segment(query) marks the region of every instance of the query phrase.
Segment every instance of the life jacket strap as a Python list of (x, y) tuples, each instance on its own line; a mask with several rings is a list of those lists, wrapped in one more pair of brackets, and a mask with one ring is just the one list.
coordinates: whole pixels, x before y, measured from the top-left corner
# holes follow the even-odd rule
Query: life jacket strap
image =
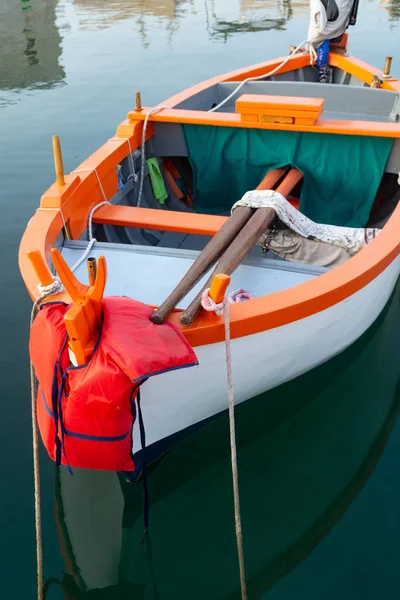
[(137, 393), (136, 401), (138, 409), (138, 418), (142, 451), (142, 458), (143, 494), (143, 507), (144, 529), (144, 533), (141, 543), (142, 545), (148, 533), (149, 525), (149, 498), (148, 487), (147, 470), (146, 447), (146, 439), (145, 430), (142, 411), (141, 409), (140, 394), (140, 386)]

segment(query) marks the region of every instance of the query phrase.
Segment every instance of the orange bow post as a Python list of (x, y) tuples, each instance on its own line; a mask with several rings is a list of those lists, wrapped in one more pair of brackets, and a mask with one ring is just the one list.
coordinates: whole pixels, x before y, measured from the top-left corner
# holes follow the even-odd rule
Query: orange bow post
[(59, 277), (65, 289), (69, 294), (73, 302), (64, 319), (69, 339), (69, 347), (74, 354), (78, 365), (83, 365), (88, 361), (93, 351), (100, 330), (102, 319), (102, 300), (106, 283), (106, 261), (104, 256), (98, 257), (96, 273), (93, 284), (86, 286), (78, 281), (57, 248), (53, 248), (51, 252), (53, 263)]
[[(83, 365), (90, 359), (102, 324), (102, 300), (106, 283), (106, 261), (104, 255), (98, 258), (96, 270), (94, 268), (93, 259), (90, 259), (89, 280), (89, 285), (82, 284), (74, 275), (57, 248), (52, 248), (51, 254), (54, 267), (65, 289), (71, 297), (72, 303), (64, 318), (67, 331), (69, 348), (75, 356), (78, 365)], [(40, 281), (44, 286), (52, 283), (52, 276), (42, 256), (39, 251), (29, 251), (28, 255)]]

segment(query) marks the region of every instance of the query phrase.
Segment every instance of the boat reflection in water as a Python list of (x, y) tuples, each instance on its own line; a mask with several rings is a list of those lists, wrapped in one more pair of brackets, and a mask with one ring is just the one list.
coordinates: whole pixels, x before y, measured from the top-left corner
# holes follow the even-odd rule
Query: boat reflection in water
[[(248, 593), (251, 598), (258, 598), (304, 559), (340, 519), (359, 493), (376, 466), (392, 429), (398, 409), (398, 382), (400, 367), (396, 349), (400, 331), (398, 312), (400, 286), (374, 325), (347, 351), (309, 373), (236, 408), (242, 517)], [(240, 597), (233, 510), (228, 423), (227, 418), (221, 418), (180, 444), (151, 469), (149, 474), (150, 508), (150, 531), (142, 546), (143, 526), (142, 487), (140, 483), (129, 484), (114, 473), (82, 471), (76, 469), (72, 477), (63, 469), (56, 472), (56, 512), (61, 546), (65, 559), (64, 592), (66, 598), (151, 598), (232, 599)]]

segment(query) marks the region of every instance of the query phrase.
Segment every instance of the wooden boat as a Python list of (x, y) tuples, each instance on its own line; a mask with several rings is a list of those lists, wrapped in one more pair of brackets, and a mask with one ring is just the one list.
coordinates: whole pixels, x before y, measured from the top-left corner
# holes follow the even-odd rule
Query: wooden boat
[[(270, 172), (287, 166), (299, 169), (304, 179), (294, 178), (284, 190), (293, 206), (297, 206), (316, 222), (354, 228), (377, 227), (382, 229), (372, 241), (339, 266), (324, 267), (281, 259), (255, 248), (233, 274), (230, 289), (243, 288), (255, 297), (230, 306), (230, 319), (235, 402), (239, 404), (317, 367), (355, 342), (373, 323), (387, 303), (399, 276), (400, 222), (398, 175), (400, 168), (400, 82), (390, 75), (388, 63), (383, 72), (347, 54), (345, 35), (339, 45), (332, 44), (329, 55), (330, 83), (323, 83), (307, 52), (300, 52), (216, 77), (182, 92), (153, 109), (142, 107), (140, 101), (117, 128), (117, 133), (65, 179), (59, 165), (57, 182), (45, 193), (22, 238), (19, 256), (21, 273), (32, 299), (39, 298), (38, 282), (49, 283), (49, 268), (53, 274), (50, 251), (57, 247), (70, 268), (84, 254), (93, 227), (90, 257), (105, 256), (109, 272), (105, 295), (127, 295), (157, 308), (164, 302), (213, 236), (226, 224), (232, 204), (247, 191), (256, 188)], [(165, 373), (146, 382), (143, 391), (143, 409), (149, 456), (226, 409), (226, 375), (223, 318), (202, 311), (188, 328), (180, 325), (180, 317), (207, 280), (204, 274), (167, 319), (180, 328), (198, 356), (199, 367)], [(157, 200), (148, 160), (156, 158), (167, 195)], [(88, 280), (84, 261), (74, 272), (80, 280)], [(35, 270), (26, 252), (37, 249), (39, 258)], [(137, 424), (133, 433), (135, 451), (141, 447)], [(142, 182), (141, 205), (136, 206)], [(71, 300), (65, 292), (56, 299)]]

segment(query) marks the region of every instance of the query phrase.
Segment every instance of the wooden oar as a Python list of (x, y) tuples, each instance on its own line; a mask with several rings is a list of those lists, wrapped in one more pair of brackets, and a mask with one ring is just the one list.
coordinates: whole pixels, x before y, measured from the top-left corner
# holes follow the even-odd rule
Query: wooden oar
[[(151, 321), (156, 324), (162, 324), (181, 299), (190, 291), (203, 275), (217, 260), (254, 213), (253, 209), (245, 207), (240, 207), (234, 211), (215, 236), (213, 236), (182, 279), (170, 295), (150, 317)], [(268, 189), (272, 189), (284, 175), (286, 169), (283, 168), (270, 171), (263, 179), (257, 188), (258, 190)]]
[[(180, 323), (185, 326), (190, 326), (196, 317), (201, 307), (201, 298), (204, 290), (209, 287), (213, 278), (216, 273), (223, 273), (227, 275), (231, 275), (258, 241), (260, 237), (273, 222), (275, 220), (276, 214), (272, 208), (258, 208), (225, 252), (205, 285), (182, 315), (180, 319)], [(286, 197), (295, 186), (302, 179), (302, 173), (295, 169), (291, 169), (276, 191), (280, 193)]]

